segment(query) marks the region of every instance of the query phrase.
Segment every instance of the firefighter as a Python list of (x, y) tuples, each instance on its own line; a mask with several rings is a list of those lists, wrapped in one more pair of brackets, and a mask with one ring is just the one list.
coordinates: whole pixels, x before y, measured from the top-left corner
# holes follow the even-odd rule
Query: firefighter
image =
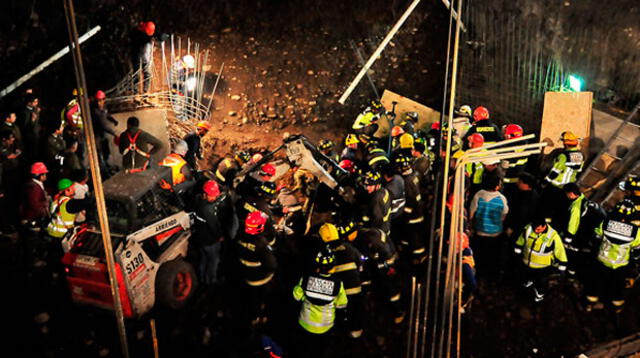
[(363, 323), (364, 308), (360, 274), (359, 274), (361, 267), (360, 252), (346, 240), (342, 240), (336, 226), (330, 223), (324, 223), (319, 230), (319, 234), (322, 240), (333, 253), (335, 257), (335, 265), (333, 271), (336, 277), (342, 281), (349, 302), (347, 311), (349, 314), (349, 336), (353, 338), (359, 338), (363, 332), (362, 322)]
[(562, 189), (564, 185), (575, 182), (578, 174), (582, 171), (584, 160), (584, 156), (578, 147), (579, 143), (578, 137), (572, 131), (566, 131), (561, 134), (561, 140), (565, 149), (558, 153), (553, 161), (553, 165), (550, 171), (544, 179), (544, 186), (541, 198), (542, 206), (547, 212), (552, 221), (563, 222), (563, 215), (568, 205), (565, 199), (566, 197)]
[[(484, 176), (484, 167), (483, 162), (477, 162), (473, 163), (467, 163), (465, 166), (465, 174), (469, 179), (469, 197), (473, 198), (473, 197), (482, 187)], [(468, 148), (471, 149), (482, 147), (484, 144), (484, 137), (479, 133), (475, 133), (467, 137), (468, 144)], [(457, 159), (463, 154), (462, 150), (453, 155)]]
[(602, 223), (596, 228), (596, 234), (601, 240), (597, 254), (598, 265), (596, 264), (593, 280), (587, 291), (587, 311), (590, 311), (604, 293), (611, 300), (611, 304), (617, 314), (622, 311), (624, 303), (624, 293), (626, 272), (631, 258), (635, 256), (634, 252), (640, 245), (640, 233), (637, 226), (631, 223), (637, 212), (634, 203), (626, 199), (619, 202)]
[(274, 248), (276, 243), (275, 239), (274, 216), (272, 209), (271, 202), (274, 198), (276, 194), (276, 183), (267, 181), (265, 182), (260, 182), (257, 187), (253, 190), (252, 194), (243, 196), (235, 204), (238, 217), (245, 217), (252, 212), (259, 211), (266, 215), (268, 219), (268, 222), (266, 226), (266, 234), (270, 239), (269, 244)]
[(409, 134), (413, 136), (415, 132), (415, 126), (417, 125), (419, 117), (417, 112), (406, 112), (402, 118), (402, 119), (398, 125), (404, 130), (404, 132)]
[(392, 150), (394, 150), (399, 147), (400, 143), (400, 135), (401, 137), (405, 133), (404, 129), (400, 126), (396, 125), (391, 130), (391, 146)]
[(260, 166), (259, 170), (252, 172), (245, 176), (243, 181), (236, 187), (236, 192), (242, 197), (253, 196), (262, 194), (261, 190), (263, 183), (268, 182), (276, 175), (276, 169), (274, 165), (270, 163), (265, 163)]
[(346, 136), (345, 141), (345, 147), (341, 153), (340, 158), (342, 160), (348, 159), (359, 165), (362, 161), (362, 154), (359, 150), (359, 145), (360, 141), (356, 134), (351, 133)]
[(83, 90), (78, 90), (77, 88), (72, 91), (73, 99), (65, 106), (61, 112), (61, 121), (64, 125), (64, 135), (66, 141), (78, 140), (78, 155), (82, 161), (84, 158), (85, 145), (84, 140), (84, 136), (82, 132), (84, 124), (83, 121), (83, 117), (79, 103), (79, 96), (83, 96)]
[(569, 204), (568, 221), (561, 234), (563, 238), (569, 261), (567, 273), (572, 276), (575, 276), (577, 271), (581, 271), (582, 277), (585, 278), (591, 276), (588, 271), (591, 267), (590, 262), (592, 246), (594, 242), (594, 233), (598, 225), (604, 220), (606, 215), (600, 206), (596, 203), (586, 198), (575, 183), (569, 183), (564, 186), (564, 190)]
[(521, 255), (524, 266), (524, 277), (523, 286), (527, 288), (532, 287), (534, 291), (534, 301), (537, 303), (544, 300), (544, 296), (548, 287), (548, 278), (552, 271), (554, 263), (562, 274), (566, 269), (567, 259), (565, 250), (561, 239), (559, 235), (546, 221), (544, 217), (535, 217), (530, 224), (526, 226), (518, 239), (514, 250), (517, 255)]
[[(153, 37), (155, 33), (155, 23), (151, 21), (147, 21), (145, 22), (139, 22), (137, 27), (130, 32), (130, 39), (131, 51), (130, 55), (133, 68), (133, 73), (137, 75), (139, 70), (142, 72), (143, 90), (144, 93), (148, 92), (151, 82), (152, 73), (151, 68), (153, 57)], [(139, 89), (138, 82), (138, 78), (134, 78), (134, 93), (138, 93)]]
[(322, 154), (323, 153), (326, 156), (333, 161), (337, 163), (340, 161), (340, 157), (336, 152), (335, 154), (333, 150), (335, 147), (335, 143), (331, 140), (325, 139), (321, 139), (318, 145), (318, 148)]
[(466, 133), (467, 133), (471, 126), (470, 121), (472, 117), (472, 108), (468, 105), (461, 105), (455, 112), (456, 117), (454, 117), (453, 124), (456, 131), (460, 137), (465, 137)]
[(400, 156), (411, 157), (412, 155), (412, 151), (414, 147), (415, 141), (413, 136), (407, 133), (403, 133), (400, 137), (398, 141), (398, 147), (393, 150), (391, 154), (391, 159), (390, 157), (391, 162), (394, 162), (396, 157)]
[[(625, 183), (625, 191), (627, 191), (625, 198), (633, 202), (636, 208), (636, 212), (640, 213), (640, 178), (635, 175), (629, 175)], [(640, 225), (640, 217), (636, 217), (633, 224)]]
[(432, 171), (431, 173), (432, 160), (429, 156), (425, 154), (426, 147), (423, 143), (418, 142), (413, 144), (415, 145), (411, 151), (411, 154), (413, 158), (413, 169), (420, 181), (421, 188), (421, 192), (423, 195), (426, 193), (429, 182), (432, 181)]
[(167, 167), (171, 169), (172, 186), (176, 186), (185, 182), (193, 179), (193, 173), (191, 168), (184, 158), (188, 151), (188, 144), (183, 140), (179, 140), (175, 145), (171, 153), (161, 161), (159, 163), (160, 166)]
[(217, 166), (215, 174), (217, 181), (221, 184), (225, 185), (229, 187), (233, 184), (233, 180), (244, 164), (248, 162), (251, 158), (250, 154), (245, 151), (239, 151), (234, 154), (233, 157), (229, 156), (222, 159)]
[(127, 123), (127, 129), (119, 135), (119, 150), (122, 155), (123, 168), (126, 172), (133, 173), (142, 171), (147, 169), (150, 163), (151, 157), (162, 149), (163, 145), (161, 141), (147, 132), (139, 128), (139, 119), (133, 116), (128, 118)]
[(201, 142), (201, 138), (207, 134), (211, 128), (210, 122), (206, 121), (199, 121), (196, 125), (195, 132), (188, 133), (183, 139), (187, 144), (189, 149), (186, 154), (185, 159), (192, 169), (197, 170), (198, 167), (196, 159), (203, 160)]
[(247, 328), (255, 327), (266, 319), (264, 307), (265, 298), (276, 271), (277, 261), (272, 248), (269, 243), (273, 238), (267, 237), (268, 233), (266, 229), (269, 217), (264, 212), (255, 211), (248, 214), (244, 221), (244, 230), (237, 239), (237, 254), (239, 262), (243, 289), (241, 314), (243, 318), (241, 323)]
[[(440, 156), (443, 160), (446, 155), (445, 148), (447, 144), (448, 138), (449, 129), (449, 125), (446, 121), (445, 123), (441, 128), (442, 134), (442, 138), (440, 152)], [(452, 133), (450, 153), (454, 154), (463, 148), (461, 139), (458, 136), (455, 128), (452, 128)]]
[(377, 171), (381, 168), (389, 163), (389, 159), (385, 150), (379, 147), (379, 144), (377, 140), (371, 140), (366, 144), (367, 156), (367, 165), (372, 169)]
[(417, 268), (426, 258), (426, 251), (425, 244), (422, 238), (425, 232), (424, 227), (424, 214), (423, 210), (424, 206), (420, 189), (420, 184), (419, 179), (412, 167), (411, 157), (401, 156), (396, 158), (396, 160), (394, 164), (397, 172), (401, 174), (404, 184), (406, 201), (404, 206), (403, 213), (402, 238), (401, 243), (410, 249), (411, 257), (411, 263)]
[(60, 173), (62, 169), (62, 165), (63, 153), (66, 146), (64, 138), (62, 137), (63, 127), (56, 124), (51, 124), (54, 122), (49, 122), (49, 127), (47, 128), (49, 132), (44, 145), (42, 156), (44, 160), (43, 160), (49, 170), (49, 177), (55, 182), (60, 179)]
[[(528, 157), (523, 157), (521, 158), (515, 158), (507, 159), (508, 165), (506, 169), (504, 179), (503, 178), (504, 187), (503, 191), (508, 200), (514, 196), (518, 189), (517, 184), (519, 176), (525, 171), (528, 161)], [(522, 127), (516, 124), (509, 124), (503, 128), (503, 135), (505, 140), (519, 138), (523, 136), (523, 131)]]
[(498, 127), (490, 119), (488, 108), (480, 106), (474, 110), (473, 115), (473, 124), (467, 132), (464, 137), (466, 143), (466, 138), (475, 133), (479, 133), (483, 135), (485, 142), (485, 144), (489, 144), (501, 141), (503, 140), (502, 134)]
[(377, 121), (379, 120), (381, 115), (385, 113), (385, 108), (379, 100), (373, 100), (367, 108), (361, 113), (357, 117), (352, 126), (352, 128), (356, 134), (363, 134), (371, 136), (377, 131), (378, 127)]
[(371, 228), (377, 228), (381, 230), (389, 237), (391, 233), (390, 219), (391, 209), (391, 196), (388, 190), (381, 186), (381, 178), (379, 172), (367, 171), (362, 178), (362, 182), (364, 186), (364, 200), (360, 209), (363, 226)]
[(336, 265), (336, 258), (333, 252), (328, 248), (324, 248), (318, 252), (315, 258), (316, 267), (314, 272), (303, 276), (293, 290), (293, 296), (296, 301), (303, 302), (298, 317), (298, 323), (302, 329), (296, 346), (296, 357), (327, 357), (329, 352), (331, 331), (336, 322), (343, 319), (348, 302), (348, 297), (343, 283), (333, 272)]

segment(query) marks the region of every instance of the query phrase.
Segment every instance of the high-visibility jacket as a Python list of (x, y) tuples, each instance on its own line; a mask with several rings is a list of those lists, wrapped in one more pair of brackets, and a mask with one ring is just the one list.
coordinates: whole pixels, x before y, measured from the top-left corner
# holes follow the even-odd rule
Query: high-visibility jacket
[[(513, 184), (517, 183), (519, 175), (523, 173), (528, 162), (528, 157), (522, 158), (514, 158), (508, 159), (509, 165), (505, 172), (505, 176), (502, 181), (507, 184)], [(523, 151), (522, 149), (517, 151)]]
[(569, 207), (569, 221), (563, 238), (565, 243), (579, 249), (583, 249), (587, 247), (593, 239), (594, 232), (606, 217), (606, 214), (599, 204), (591, 201), (582, 194), (572, 202)]
[(171, 168), (172, 172), (172, 180), (174, 186), (182, 183), (186, 181), (186, 177), (182, 172), (182, 168), (187, 164), (186, 160), (176, 153), (171, 153), (160, 162), (159, 165)]
[(335, 322), (336, 309), (344, 309), (348, 302), (346, 292), (340, 279), (331, 275), (327, 276), (318, 274), (314, 274), (302, 278), (294, 288), (293, 293), (294, 298), (298, 301), (304, 301), (299, 315), (298, 322), (307, 331), (314, 334), (323, 334), (330, 330), (333, 326)]
[(611, 219), (606, 219), (596, 230), (596, 234), (603, 238), (598, 251), (598, 260), (606, 266), (612, 269), (616, 269), (627, 265), (629, 261), (631, 250), (640, 246), (640, 231), (636, 225)]
[(368, 107), (366, 110), (358, 115), (352, 126), (352, 129), (356, 130), (361, 129), (371, 124), (376, 121), (380, 118), (380, 114), (376, 114), (372, 113)]
[(66, 196), (61, 196), (52, 202), (50, 211), (52, 218), (46, 230), (47, 230), (48, 235), (56, 238), (60, 238), (64, 237), (68, 230), (74, 227), (75, 219), (77, 214), (69, 213), (66, 208), (67, 204), (71, 198)]
[(531, 268), (537, 269), (551, 266), (554, 262), (558, 261), (560, 271), (566, 269), (567, 256), (561, 239), (557, 232), (551, 226), (547, 224), (547, 228), (540, 234), (536, 233), (529, 223), (525, 228), (523, 232), (517, 240), (515, 251), (518, 254), (522, 254), (523, 263)]
[(545, 180), (555, 186), (561, 188), (566, 184), (575, 182), (578, 174), (582, 171), (584, 161), (584, 157), (578, 148), (570, 148), (559, 154), (554, 160), (553, 166), (550, 172), (546, 177)]
[(465, 171), (466, 175), (470, 178), (470, 183), (473, 184), (478, 185), (482, 184), (483, 177), (484, 171), (484, 165), (480, 162), (473, 163), (467, 163), (465, 166)]

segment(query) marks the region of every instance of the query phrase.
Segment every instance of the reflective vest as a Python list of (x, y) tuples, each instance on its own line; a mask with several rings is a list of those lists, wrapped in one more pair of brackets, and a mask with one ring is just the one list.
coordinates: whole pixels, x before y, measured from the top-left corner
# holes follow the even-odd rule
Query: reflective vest
[(371, 124), (376, 121), (380, 118), (380, 114), (375, 114), (369, 110), (367, 109), (362, 113), (358, 115), (352, 126), (352, 129), (357, 130), (357, 129), (361, 129)]
[(159, 165), (171, 168), (172, 172), (172, 180), (174, 186), (182, 183), (186, 181), (186, 177), (181, 171), (183, 167), (187, 164), (185, 159), (180, 156), (179, 154), (175, 153), (171, 153), (160, 162)]
[[(563, 264), (566, 263), (567, 259), (565, 250), (561, 238), (554, 229), (547, 225), (547, 231), (539, 234), (534, 231), (531, 225), (527, 225), (524, 231), (517, 240), (515, 252), (522, 255), (524, 264), (531, 268), (545, 268), (551, 266), (554, 261), (558, 261)], [(559, 267), (562, 270), (567, 268), (563, 265)]]
[(66, 205), (71, 198), (64, 196), (60, 196), (58, 199), (52, 202), (50, 210), (52, 218), (46, 230), (47, 230), (48, 235), (56, 238), (60, 238), (64, 237), (68, 230), (74, 227), (75, 218), (77, 214), (69, 213), (66, 209)]
[(74, 98), (66, 105), (62, 112), (62, 121), (67, 124), (71, 126), (79, 129), (83, 129), (83, 123), (81, 111), (80, 107), (76, 99)]
[(584, 162), (584, 155), (576, 148), (571, 148), (560, 154), (555, 158), (552, 169), (545, 179), (553, 185), (557, 187), (562, 188), (565, 184), (575, 182), (578, 174), (581, 173)]
[(298, 301), (304, 301), (299, 315), (298, 322), (307, 331), (314, 334), (324, 334), (334, 326), (336, 309), (342, 309), (346, 307), (348, 300), (342, 281), (331, 276), (327, 277), (320, 275), (313, 275), (302, 278), (298, 284), (294, 287), (293, 294), (294, 298)]
[[(508, 160), (509, 165), (505, 172), (505, 176), (502, 182), (511, 184), (512, 183), (517, 183), (519, 175), (523, 172), (525, 167), (528, 162), (528, 158), (527, 157), (523, 158), (513, 158)], [(521, 149), (515, 152), (520, 152), (524, 150)]]
[(484, 171), (484, 165), (480, 162), (477, 162), (473, 163), (467, 163), (465, 166), (465, 170), (466, 174), (470, 179), (471, 184), (475, 184), (478, 185), (482, 184), (483, 175)]
[(640, 234), (637, 226), (630, 223), (626, 223), (615, 220), (608, 219), (599, 226), (596, 230), (596, 234), (604, 236), (598, 252), (598, 260), (606, 266), (612, 269), (616, 269), (620, 267), (625, 266), (629, 263), (630, 253), (632, 249), (640, 246)]
[[(132, 138), (128, 130), (125, 132), (129, 141), (129, 146), (123, 151), (122, 155), (123, 157), (132, 151), (131, 160), (131, 168), (133, 168), (128, 171), (132, 173), (142, 171), (147, 169), (148, 163), (148, 159), (150, 158), (150, 154), (143, 151), (137, 147), (136, 142), (142, 130), (138, 130)], [(146, 158), (148, 158), (140, 169), (135, 164), (136, 153)]]

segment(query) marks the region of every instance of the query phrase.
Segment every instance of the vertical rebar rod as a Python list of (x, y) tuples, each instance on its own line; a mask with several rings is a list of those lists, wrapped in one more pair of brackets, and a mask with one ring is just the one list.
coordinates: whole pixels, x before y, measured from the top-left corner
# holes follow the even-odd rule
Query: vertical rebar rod
[(412, 335), (414, 320), (413, 322), (414, 313), (417, 317), (417, 312), (415, 312), (415, 306), (416, 284), (416, 277), (412, 276), (411, 294), (410, 305), (409, 324), (409, 328), (407, 334), (407, 341), (405, 358), (411, 358), (411, 349), (415, 349), (415, 344), (418, 343), (413, 341), (414, 345), (412, 345)]
[[(418, 350), (416, 344), (417, 344), (418, 336), (418, 331), (417, 327), (419, 316), (419, 314), (421, 310), (421, 304), (422, 300), (421, 296), (422, 292), (422, 284), (418, 283), (417, 285), (416, 306), (416, 325), (413, 333), (412, 331), (411, 333), (413, 336), (414, 343), (413, 352), (412, 358), (417, 358)], [(426, 309), (426, 307), (423, 308)]]
[(221, 65), (220, 69), (217, 76), (216, 81), (212, 90), (211, 96), (209, 104), (207, 108), (207, 116), (210, 112), (211, 114), (211, 109), (212, 103), (214, 99), (214, 95), (218, 85), (220, 79), (222, 75), (222, 73), (224, 66), (224, 61)]
[(129, 353), (123, 311), (119, 291), (119, 286), (116, 277), (116, 268), (104, 195), (95, 139), (87, 94), (87, 90), (82, 58), (75, 19), (75, 13), (73, 4), (73, 0), (64, 0), (65, 16), (70, 40), (74, 46), (72, 51), (80, 102), (80, 106), (83, 118), (84, 129), (90, 166), (94, 189), (98, 216), (109, 276), (110, 286), (120, 339), (122, 353), (124, 358), (129, 358)]

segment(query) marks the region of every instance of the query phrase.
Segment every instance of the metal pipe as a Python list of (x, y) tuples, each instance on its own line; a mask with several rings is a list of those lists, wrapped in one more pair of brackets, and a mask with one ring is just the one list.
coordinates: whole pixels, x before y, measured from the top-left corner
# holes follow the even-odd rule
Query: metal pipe
[(418, 4), (421, 0), (414, 0), (398, 21), (389, 32), (371, 56), (365, 65), (360, 71), (340, 98), (339, 103), (344, 105), (346, 100), (355, 88), (362, 78), (372, 65), (384, 49)]
[(210, 113), (211, 109), (211, 107), (214, 97), (215, 90), (216, 90), (220, 79), (222, 75), (222, 73), (224, 66), (224, 61), (221, 65), (220, 69), (217, 76), (216, 81), (212, 90), (209, 106), (208, 104), (207, 109), (207, 114)]
[[(447, 7), (448, 10), (451, 10), (452, 14), (452, 18), (456, 20), (458, 19), (458, 13), (454, 10), (451, 9), (451, 5), (449, 1), (447, 0), (442, 0), (443, 4)], [(461, 23), (461, 27), (463, 32), (466, 32), (466, 28), (462, 22)]]
[[(70, 51), (71, 45), (69, 45), (60, 50), (36, 67), (15, 81), (0, 92), (0, 98), (2, 98), (10, 93), (27, 81), (39, 73), (47, 67), (65, 55)], [(94, 35), (102, 29), (99, 25), (93, 28), (79, 38), (79, 44), (83, 43)]]
[(65, 14), (70, 40), (75, 46), (73, 53), (75, 60), (76, 81), (79, 91), (80, 105), (84, 122), (84, 133), (87, 143), (87, 147), (97, 207), (97, 211), (101, 230), (108, 270), (111, 290), (114, 302), (114, 307), (121, 344), (122, 353), (124, 358), (129, 358), (129, 353), (123, 311), (119, 293), (119, 288), (116, 276), (116, 270), (108, 219), (97, 152), (86, 88), (82, 58), (75, 20), (75, 16), (73, 0), (64, 0)]
[[(410, 358), (411, 354), (412, 344), (411, 346), (412, 341), (413, 321), (415, 301), (416, 289), (416, 277), (412, 276), (411, 296), (410, 305), (409, 324), (409, 328), (407, 334), (407, 339), (406, 352), (405, 357)], [(415, 344), (417, 342), (414, 342), (414, 346)]]
[(416, 310), (416, 316), (415, 331), (410, 333), (413, 334), (414, 346), (412, 358), (417, 358), (417, 355), (418, 351), (416, 346), (415, 348), (415, 344), (417, 343), (418, 336), (418, 332), (417, 325), (418, 324), (417, 319), (419, 315), (421, 308), (421, 304), (422, 300), (421, 298), (422, 288), (422, 284), (418, 283), (417, 285)]
[[(348, 40), (352, 48), (356, 54), (360, 63), (361, 66), (364, 66), (365, 64), (362, 54), (355, 44), (356, 43), (352, 40)], [(375, 84), (372, 79), (367, 70), (366, 72), (366, 76), (372, 88), (377, 99), (380, 100), (380, 96), (375, 85)]]

